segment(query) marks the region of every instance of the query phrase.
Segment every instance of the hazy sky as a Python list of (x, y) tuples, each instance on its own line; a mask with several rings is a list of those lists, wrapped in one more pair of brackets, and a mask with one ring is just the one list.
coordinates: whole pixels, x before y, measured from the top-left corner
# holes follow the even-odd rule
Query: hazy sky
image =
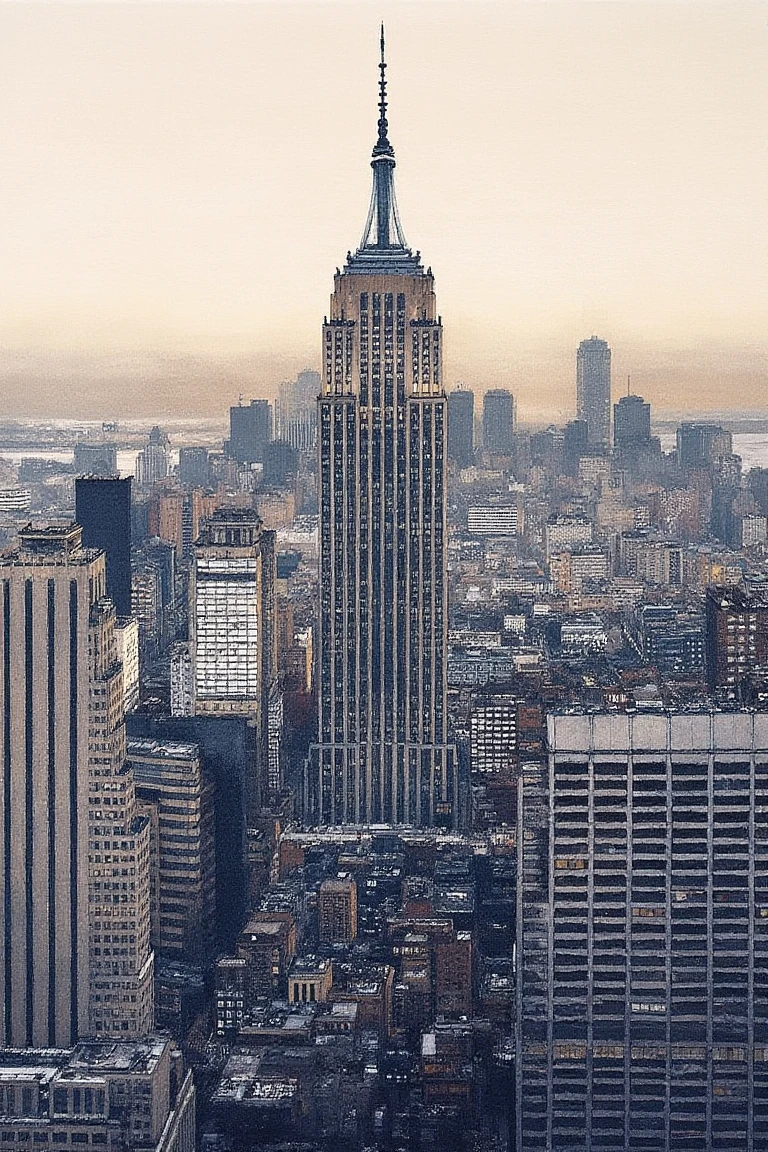
[(378, 20), (387, 22), (390, 136), (396, 149), (398, 202), (407, 239), (433, 268), (444, 325), (448, 383), (513, 387), (523, 410), (573, 408), (576, 344), (594, 332), (612, 344), (616, 393), (631, 371), (633, 387), (660, 407), (768, 407), (768, 4), (739, 0), (707, 2), (410, 0), (274, 2), (249, 3), (0, 3), (0, 414), (44, 413), (86, 416), (168, 411), (219, 412), (238, 395), (271, 394), (279, 380), (319, 361), (320, 328), (336, 267), (359, 241), (370, 194), (370, 151), (375, 139)]

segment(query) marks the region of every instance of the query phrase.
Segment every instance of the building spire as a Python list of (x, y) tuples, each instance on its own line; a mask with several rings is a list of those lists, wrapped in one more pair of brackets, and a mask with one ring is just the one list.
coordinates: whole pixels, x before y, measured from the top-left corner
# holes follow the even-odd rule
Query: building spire
[(395, 153), (388, 136), (386, 64), (384, 26), (382, 22), (380, 36), (378, 123), (377, 139), (372, 152), (373, 186), (370, 208), (359, 249), (352, 261), (353, 266), (363, 256), (387, 257), (390, 262), (393, 257), (404, 257), (409, 260), (413, 259), (407, 245), (400, 222), (395, 197), (394, 183)]
[(374, 155), (380, 150), (385, 150), (393, 154), (392, 148), (387, 136), (388, 124), (386, 116), (387, 107), (386, 92), (386, 70), (384, 25), (382, 21), (380, 39), (380, 58), (379, 69), (380, 73), (379, 88), (379, 105), (378, 138), (374, 151)]

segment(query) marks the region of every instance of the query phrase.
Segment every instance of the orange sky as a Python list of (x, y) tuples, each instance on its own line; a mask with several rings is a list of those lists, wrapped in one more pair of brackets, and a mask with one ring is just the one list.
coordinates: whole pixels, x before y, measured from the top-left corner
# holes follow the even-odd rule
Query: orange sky
[(449, 383), (514, 388), (522, 412), (573, 410), (575, 345), (594, 332), (612, 344), (617, 393), (626, 377), (658, 407), (768, 407), (768, 11), (764, 3), (592, 2), (341, 2), (6, 4), (0, 7), (0, 378), (5, 414), (113, 415), (175, 411), (217, 413), (241, 392), (269, 395), (281, 379), (318, 362), (319, 334), (335, 267), (359, 240), (369, 198), (369, 153), (375, 138), (378, 19), (387, 21), (391, 138), (397, 152), (397, 193), (406, 236), (434, 269), (445, 332)]

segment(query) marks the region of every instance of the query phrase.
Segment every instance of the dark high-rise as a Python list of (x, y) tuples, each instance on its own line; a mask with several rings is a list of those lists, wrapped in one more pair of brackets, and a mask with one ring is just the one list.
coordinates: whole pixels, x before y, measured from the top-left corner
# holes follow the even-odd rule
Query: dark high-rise
[(610, 441), (611, 366), (611, 352), (607, 342), (594, 336), (588, 340), (582, 341), (577, 352), (577, 418), (588, 423), (590, 446), (597, 449), (608, 449)]
[(182, 485), (192, 487), (207, 487), (210, 483), (210, 470), (208, 458), (208, 451), (205, 447), (192, 446), (179, 448), (179, 480)]
[(396, 206), (393, 178), (395, 155), (388, 137), (383, 31), (378, 134), (372, 157), (373, 193), (361, 243), (335, 277), (329, 317), (323, 325), (323, 378), (319, 409), (320, 527), (320, 685), (318, 742), (312, 749), (305, 777), (305, 818), (316, 823), (400, 823), (424, 825), (457, 821), (457, 761), (447, 733), (446, 655), (447, 637), (446, 486), (447, 403), (443, 385), (442, 323), (437, 315), (433, 276), (406, 244)]
[(651, 425), (650, 404), (637, 395), (625, 395), (614, 406), (614, 444), (617, 451), (632, 451), (634, 447), (649, 444), (651, 437)]
[(685, 471), (709, 468), (717, 456), (732, 454), (732, 434), (718, 425), (694, 422), (684, 422), (678, 427), (676, 435), (677, 457), (678, 466)]
[(494, 389), (485, 393), (483, 403), (482, 427), (483, 431), (483, 447), (486, 452), (503, 455), (510, 455), (513, 450), (514, 424), (515, 411), (513, 394), (505, 389)]
[(578, 475), (580, 457), (589, 453), (589, 431), (587, 422), (583, 420), (573, 420), (566, 424), (563, 434), (563, 468), (570, 475)]
[(78, 477), (75, 483), (76, 518), (83, 530), (83, 547), (103, 550), (106, 555), (107, 595), (113, 600), (118, 617), (131, 615), (131, 487), (132, 479), (83, 477)]
[(262, 463), (265, 445), (272, 440), (272, 409), (270, 403), (263, 399), (254, 399), (247, 406), (239, 405), (230, 408), (230, 437), (225, 446), (227, 454), (242, 464)]
[(458, 389), (448, 395), (448, 454), (460, 468), (466, 467), (472, 462), (474, 433), (474, 393), (470, 390)]

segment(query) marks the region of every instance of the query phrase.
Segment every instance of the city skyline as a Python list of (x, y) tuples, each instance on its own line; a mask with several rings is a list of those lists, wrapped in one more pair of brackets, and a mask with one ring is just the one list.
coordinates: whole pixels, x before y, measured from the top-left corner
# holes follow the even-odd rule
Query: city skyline
[[(572, 412), (575, 389), (573, 351), (593, 331), (613, 349), (616, 388), (631, 370), (634, 388), (658, 409), (735, 406), (754, 409), (765, 405), (766, 224), (763, 213), (768, 177), (761, 141), (768, 47), (763, 10), (758, 4), (645, 5), (563, 4), (329, 4), (6, 6), (2, 15), (6, 114), (0, 130), (8, 172), (2, 210), (15, 224), (2, 241), (0, 365), (10, 415), (131, 415), (177, 409), (208, 415), (237, 400), (239, 392), (273, 396), (282, 380), (317, 364), (314, 317), (327, 292), (325, 269), (341, 263), (351, 237), (338, 221), (356, 221), (365, 197), (367, 102), (345, 100), (336, 79), (342, 67), (350, 91), (364, 91), (379, 15), (386, 20), (395, 93), (391, 113), (405, 179), (401, 205), (413, 247), (422, 247), (441, 270), (441, 305), (452, 326), (445, 357), (447, 386), (510, 387), (530, 420), (546, 394), (548, 411)], [(326, 128), (342, 116), (349, 148), (327, 144)]]

